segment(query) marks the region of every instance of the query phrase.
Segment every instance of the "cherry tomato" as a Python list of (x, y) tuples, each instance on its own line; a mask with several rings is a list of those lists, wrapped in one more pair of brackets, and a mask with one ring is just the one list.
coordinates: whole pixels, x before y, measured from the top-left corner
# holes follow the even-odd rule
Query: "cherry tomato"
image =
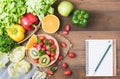
[(48, 70), (47, 73), (49, 75), (53, 75), (53, 72), (50, 70)]
[(43, 46), (46, 50), (46, 45), (44, 45)]
[(68, 55), (70, 58), (74, 58), (75, 57), (75, 53), (73, 52), (69, 52)]
[(38, 38), (43, 41), (44, 40), (46, 39), (45, 36), (39, 36), (38, 34)]
[(65, 42), (61, 42), (61, 45), (64, 49), (66, 47), (66, 43)]
[(51, 39), (49, 39), (50, 44), (52, 44), (53, 46), (54, 42), (52, 39)]
[(39, 45), (42, 46), (45, 44), (42, 42), (40, 42)]
[(53, 43), (52, 47), (56, 50), (56, 47)]
[(63, 60), (63, 56), (61, 55), (59, 55), (58, 60)]
[(37, 50), (41, 50), (41, 46), (39, 44), (36, 46)]
[(54, 59), (56, 58), (51, 56), (50, 59), (52, 61), (56, 60)]
[(62, 31), (62, 35), (68, 35), (68, 31)]
[(48, 45), (46, 45), (46, 50), (49, 50), (50, 46)]
[(33, 46), (34, 47), (36, 48), (38, 44), (36, 43), (34, 43)]
[(52, 53), (48, 50), (47, 49), (46, 54), (50, 56), (51, 54)]
[(63, 68), (67, 68), (68, 66), (68, 64), (64, 62), (63, 61), (62, 66)]
[(45, 51), (45, 47), (42, 47), (41, 50), (44, 51)]
[(70, 70), (66, 70), (65, 72), (64, 70), (64, 75), (67, 76), (71, 75), (72, 71)]
[(66, 31), (70, 31), (70, 25), (66, 25), (65, 28)]
[(38, 59), (34, 59), (34, 62), (37, 63), (40, 61)]
[(55, 53), (51, 53), (51, 57), (55, 57)]

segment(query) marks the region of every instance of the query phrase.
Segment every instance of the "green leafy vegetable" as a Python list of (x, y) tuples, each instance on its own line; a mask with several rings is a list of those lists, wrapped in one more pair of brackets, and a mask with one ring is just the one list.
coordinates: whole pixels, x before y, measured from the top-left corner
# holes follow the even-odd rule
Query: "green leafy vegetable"
[(1, 53), (0, 51), (0, 68), (6, 67), (5, 66), (9, 61), (9, 59), (8, 54), (4, 53)]
[(54, 7), (53, 9), (52, 4), (57, 0), (29, 0), (26, 2), (27, 8), (27, 12), (30, 12), (34, 14), (35, 15), (37, 15), (40, 20), (44, 20), (43, 19), (46, 14), (53, 14), (54, 12)]
[(4, 53), (8, 53), (11, 49), (18, 46), (19, 45), (15, 42), (4, 33), (3, 35), (0, 35), (0, 52)]
[(8, 67), (8, 73), (10, 77), (14, 78), (18, 78), (19, 77), (19, 73), (17, 72), (16, 71), (16, 67), (17, 63), (11, 63)]
[(26, 73), (30, 70), (31, 66), (30, 63), (24, 60), (22, 60), (20, 61), (15, 63), (11, 63), (8, 67), (8, 73), (11, 78), (18, 78), (21, 74)]
[(3, 28), (7, 29), (8, 28), (12, 25), (16, 23), (19, 23), (20, 17), (26, 12), (27, 8), (25, 4), (26, 0), (0, 0), (0, 33), (2, 29)]
[(17, 47), (13, 50), (9, 56), (10, 60), (10, 61), (14, 62), (18, 62), (24, 58), (25, 56), (25, 47), (24, 46), (21, 46)]
[(16, 70), (21, 73), (26, 73), (30, 70), (31, 66), (30, 63), (25, 60), (20, 60), (22, 61), (18, 62), (18, 68)]

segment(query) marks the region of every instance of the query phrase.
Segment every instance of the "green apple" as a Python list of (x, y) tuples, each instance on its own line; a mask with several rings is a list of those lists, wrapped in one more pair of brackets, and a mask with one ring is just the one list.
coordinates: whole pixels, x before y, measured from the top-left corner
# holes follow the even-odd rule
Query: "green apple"
[(63, 1), (59, 3), (61, 4), (58, 5), (58, 10), (59, 14), (63, 16), (67, 16), (72, 12), (73, 8), (73, 4), (71, 2), (67, 1)]

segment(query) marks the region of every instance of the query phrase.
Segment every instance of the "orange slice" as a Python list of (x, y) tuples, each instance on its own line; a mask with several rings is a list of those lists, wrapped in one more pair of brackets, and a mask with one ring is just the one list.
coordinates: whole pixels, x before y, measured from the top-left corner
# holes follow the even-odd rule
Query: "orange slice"
[(29, 40), (28, 41), (25, 47), (27, 49), (31, 49), (29, 48), (33, 47), (33, 45), (36, 41), (37, 43), (37, 36), (33, 34)]
[(58, 17), (54, 15), (46, 15), (43, 20), (42, 23), (42, 27), (43, 31), (45, 31), (47, 33), (54, 33), (58, 30), (60, 26), (60, 22)]

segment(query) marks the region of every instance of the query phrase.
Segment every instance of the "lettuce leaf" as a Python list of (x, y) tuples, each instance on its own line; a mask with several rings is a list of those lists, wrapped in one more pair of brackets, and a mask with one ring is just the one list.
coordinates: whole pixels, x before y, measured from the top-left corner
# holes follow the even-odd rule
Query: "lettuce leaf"
[(30, 12), (37, 16), (38, 16), (38, 18), (42, 21), (44, 17), (48, 14), (53, 14), (54, 12), (54, 8), (52, 6), (55, 2), (57, 0), (29, 0), (26, 2), (27, 10), (28, 14)]
[(6, 66), (6, 65), (9, 61), (9, 59), (8, 54), (4, 53), (1, 53), (0, 51), (0, 68), (2, 68)]
[(14, 63), (11, 63), (8, 67), (8, 73), (10, 77), (14, 78), (18, 78), (19, 77), (19, 73), (15, 70), (15, 66), (18, 64)]
[(31, 67), (30, 63), (26, 62), (28, 61), (23, 60), (19, 62), (18, 65), (17, 71), (21, 73), (25, 73), (29, 71)]
[(17, 47), (13, 50), (9, 56), (10, 60), (10, 61), (14, 62), (18, 62), (24, 58), (25, 56), (25, 47), (24, 46), (21, 46)]
[(24, 60), (22, 60), (20, 61), (15, 63), (11, 63), (8, 67), (8, 73), (11, 78), (18, 78), (20, 75), (29, 71), (31, 67), (30, 63)]

